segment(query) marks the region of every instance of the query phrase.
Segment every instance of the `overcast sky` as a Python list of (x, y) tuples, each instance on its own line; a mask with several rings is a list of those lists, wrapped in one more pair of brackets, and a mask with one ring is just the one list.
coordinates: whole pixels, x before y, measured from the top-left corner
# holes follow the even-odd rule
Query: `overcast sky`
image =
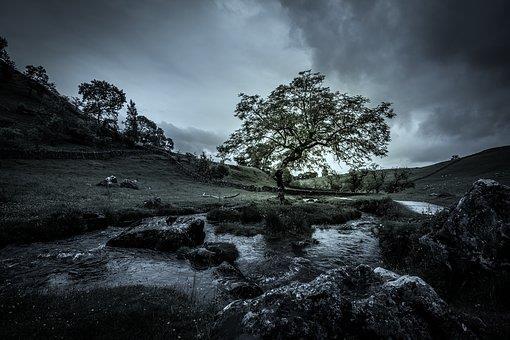
[(94, 79), (104, 79), (122, 88), (137, 104), (140, 111), (162, 125), (175, 142), (176, 149), (198, 153), (203, 149), (213, 151), (240, 123), (233, 115), (238, 92), (266, 95), (279, 84), (288, 82), (300, 71), (308, 69), (325, 73), (330, 86), (335, 90), (368, 96), (375, 104), (381, 100), (393, 102), (398, 117), (392, 121), (392, 138), (387, 159), (377, 161), (384, 166), (420, 165), (447, 159), (453, 154), (465, 155), (491, 147), (510, 144), (510, 114), (507, 106), (510, 94), (510, 1), (429, 0), (259, 1), (238, 0), (218, 1), (113, 0), (109, 1), (36, 1), (18, 0), (2, 4), (0, 15), (0, 34), (9, 40), (8, 51), (20, 69), (28, 64), (43, 65), (61, 93), (72, 96), (77, 95), (77, 84)]

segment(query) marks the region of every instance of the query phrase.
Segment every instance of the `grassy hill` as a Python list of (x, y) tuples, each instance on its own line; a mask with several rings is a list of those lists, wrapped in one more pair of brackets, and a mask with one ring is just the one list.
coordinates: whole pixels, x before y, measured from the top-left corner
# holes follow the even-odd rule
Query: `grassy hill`
[[(486, 150), (454, 160), (445, 161), (422, 167), (410, 168), (411, 178), (415, 183), (415, 188), (408, 189), (400, 193), (389, 195), (397, 199), (411, 199), (428, 201), (446, 204), (453, 202), (465, 193), (469, 188), (473, 182), (480, 178), (489, 178), (494, 179), (504, 184), (510, 185), (510, 146), (503, 146)], [(324, 178), (320, 177), (318, 178), (296, 181), (292, 184), (300, 187), (321, 188), (328, 188), (328, 181)], [(391, 178), (395, 169), (386, 169), (382, 171), (387, 172), (387, 178)], [(341, 175), (341, 180), (346, 178), (346, 175)]]
[(55, 148), (88, 149), (95, 145), (94, 132), (91, 120), (69, 102), (67, 98), (29, 78), (20, 72), (0, 64), (0, 143), (2, 148), (28, 149), (39, 148)]

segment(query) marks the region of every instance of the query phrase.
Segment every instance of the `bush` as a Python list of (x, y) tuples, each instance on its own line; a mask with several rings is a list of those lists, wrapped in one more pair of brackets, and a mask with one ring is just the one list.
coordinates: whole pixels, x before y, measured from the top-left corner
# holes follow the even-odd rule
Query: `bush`
[(241, 213), (239, 211), (232, 209), (221, 207), (220, 208), (216, 208), (211, 210), (207, 213), (207, 220), (213, 222), (222, 222), (229, 221), (231, 222), (240, 221), (241, 217)]
[(243, 207), (240, 210), (240, 214), (241, 214), (240, 218), (243, 223), (254, 223), (259, 222), (263, 220), (263, 216), (255, 205), (251, 205)]
[(353, 203), (355, 207), (360, 211), (372, 214), (389, 219), (396, 219), (404, 217), (415, 217), (420, 215), (416, 214), (400, 204), (387, 197), (382, 199), (366, 199), (358, 200)]
[(230, 173), (230, 169), (227, 164), (221, 163), (216, 165), (211, 166), (208, 172), (209, 172), (211, 177), (215, 179), (221, 179), (229, 175)]
[(25, 137), (21, 131), (17, 129), (13, 128), (3, 127), (4, 128), (0, 128), (0, 145), (2, 145), (2, 147), (17, 147), (24, 143)]

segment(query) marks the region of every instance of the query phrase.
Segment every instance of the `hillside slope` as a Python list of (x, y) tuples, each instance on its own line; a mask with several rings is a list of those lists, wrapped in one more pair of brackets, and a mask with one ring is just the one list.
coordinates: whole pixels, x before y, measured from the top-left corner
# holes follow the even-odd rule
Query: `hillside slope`
[[(504, 184), (510, 185), (510, 146), (503, 146), (486, 150), (454, 160), (440, 162), (423, 167), (410, 168), (411, 175), (411, 179), (415, 181), (415, 188), (409, 189), (401, 193), (391, 195), (392, 197), (399, 198), (429, 200), (441, 203), (448, 203), (463, 195), (475, 180), (482, 178), (489, 178), (494, 179)], [(328, 183), (325, 178), (320, 177), (318, 178), (295, 181), (292, 184), (300, 187), (319, 188), (328, 188)], [(391, 178), (395, 169), (386, 169), (382, 171), (387, 172), (387, 179)], [(345, 175), (341, 175), (341, 180), (346, 178)], [(437, 195), (444, 196), (438, 198)]]
[(65, 147), (86, 149), (94, 145), (94, 134), (91, 120), (74, 107), (66, 98), (29, 78), (19, 71), (0, 65), (0, 139), (2, 148), (13, 148), (17, 149)]

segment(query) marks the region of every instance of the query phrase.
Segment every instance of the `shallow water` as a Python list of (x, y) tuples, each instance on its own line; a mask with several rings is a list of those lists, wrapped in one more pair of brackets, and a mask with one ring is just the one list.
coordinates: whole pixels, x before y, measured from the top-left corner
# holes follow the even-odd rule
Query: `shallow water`
[[(107, 247), (105, 243), (125, 229), (119, 228), (109, 228), (102, 231), (93, 232), (63, 240), (19, 246), (8, 246), (0, 251), (0, 290), (15, 288), (24, 290), (85, 289), (98, 287), (139, 284), (143, 285), (176, 287), (188, 293), (192, 292), (200, 297), (211, 298), (217, 294), (217, 286), (212, 268), (204, 270), (194, 270), (186, 260), (178, 259), (175, 254), (149, 250)], [(235, 243), (241, 255), (237, 261), (240, 270), (249, 275), (253, 268), (270, 258), (297, 257), (304, 258), (308, 265), (319, 270), (326, 270), (345, 264), (366, 264), (376, 266), (381, 264), (378, 241), (371, 231), (379, 225), (373, 217), (364, 215), (361, 219), (349, 222), (345, 225), (324, 227), (316, 226), (313, 237), (320, 242), (297, 251), (288, 242), (278, 241), (269, 241), (262, 235), (250, 237), (227, 234), (218, 235), (214, 234), (214, 228), (210, 223), (205, 223), (206, 241), (223, 241)], [(288, 266), (271, 270), (283, 276), (293, 269)]]
[(395, 201), (403, 205), (412, 211), (420, 214), (433, 215), (445, 209), (444, 207), (430, 203), (426, 202), (412, 201), (408, 201), (399, 200)]

